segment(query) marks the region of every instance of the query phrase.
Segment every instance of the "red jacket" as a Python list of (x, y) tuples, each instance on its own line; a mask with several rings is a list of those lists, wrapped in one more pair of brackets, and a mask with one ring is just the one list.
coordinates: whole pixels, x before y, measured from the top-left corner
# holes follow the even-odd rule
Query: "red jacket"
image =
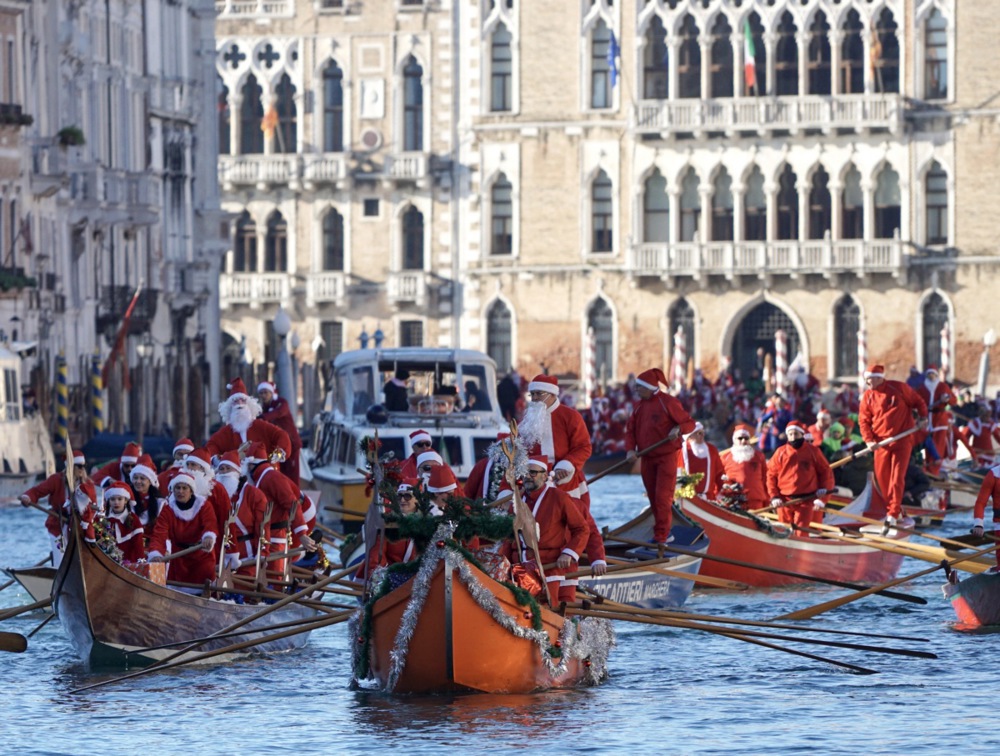
[[(678, 399), (668, 394), (656, 392), (650, 398), (639, 400), (627, 422), (625, 434), (625, 451), (646, 449), (667, 436), (673, 428), (679, 427), (681, 435), (694, 431), (695, 423)], [(670, 441), (649, 452), (646, 457), (652, 460), (660, 460), (666, 458), (681, 448), (682, 441), (679, 435), (675, 440)]]
[(109, 512), (106, 518), (114, 529), (117, 544), (123, 555), (123, 562), (129, 562), (134, 563), (146, 558), (145, 537), (145, 531), (137, 515), (127, 509), (121, 517)]
[(785, 444), (778, 448), (767, 464), (767, 485), (768, 493), (771, 498), (780, 497), (787, 499), (813, 494), (819, 489), (825, 489), (829, 492), (835, 488), (834, 476), (829, 464), (820, 449), (808, 443), (804, 443), (798, 450), (790, 444)]
[(973, 456), (991, 456), (994, 451), (994, 440), (1000, 442), (1000, 430), (996, 424), (988, 422), (984, 422), (979, 418), (973, 418), (968, 424), (957, 431), (959, 439), (969, 450)]
[[(158, 516), (149, 545), (149, 557), (160, 556), (180, 551), (201, 541), (208, 535), (214, 547), (218, 537), (215, 515), (210, 505), (201, 497), (196, 497), (194, 505), (189, 510), (180, 510), (172, 494), (167, 503)], [(216, 580), (216, 562), (213, 548), (207, 551), (199, 550), (185, 556), (168, 562), (168, 575), (171, 580), (190, 583), (202, 583)]]
[(260, 415), (260, 419), (270, 423), (282, 429), (289, 436), (292, 456), (295, 456), (302, 447), (301, 438), (297, 428), (287, 401), (284, 397), (275, 397)]
[(703, 459), (696, 456), (691, 449), (689, 442), (685, 442), (678, 458), (678, 470), (690, 474), (700, 473), (705, 476), (695, 489), (697, 493), (711, 500), (715, 500), (723, 483), (724, 466), (718, 450), (713, 444), (707, 443), (708, 451), (707, 457)]
[(741, 463), (734, 460), (731, 453), (726, 455), (723, 459), (725, 474), (729, 480), (740, 483), (747, 497), (747, 506), (751, 509), (765, 507), (769, 499), (767, 487), (767, 462), (764, 456), (758, 449), (754, 449), (754, 455), (749, 461)]
[[(65, 474), (61, 472), (53, 474), (37, 485), (29, 489), (25, 493), (33, 503), (38, 503), (40, 499), (47, 497), (50, 509), (63, 513), (62, 520), (63, 526), (69, 523), (70, 510), (68, 498), (68, 487)], [(61, 536), (60, 519), (55, 514), (51, 514), (46, 517), (45, 526), (47, 530), (53, 537)], [(91, 501), (96, 501), (96, 490), (92, 482), (85, 480), (77, 483), (77, 488), (83, 491)]]
[(91, 476), (91, 478), (97, 486), (103, 486), (106, 482), (115, 481), (130, 482), (128, 478), (121, 470), (120, 458), (107, 463), (95, 471)]
[(915, 390), (925, 402), (931, 415), (932, 426), (942, 425), (946, 418), (948, 404), (955, 400), (951, 387), (943, 380), (931, 385), (926, 381)]
[(524, 503), (531, 509), (538, 526), (538, 537), (540, 556), (544, 563), (554, 562), (564, 553), (568, 554), (577, 562), (587, 543), (589, 530), (579, 504), (561, 489), (550, 485), (546, 485), (524, 496)]
[[(230, 526), (226, 554), (237, 554), (240, 559), (252, 558), (256, 556), (261, 540), (261, 529), (267, 512), (268, 498), (255, 486), (248, 482), (239, 489), (233, 505), (236, 511), (236, 517)], [(270, 551), (270, 532), (267, 528), (263, 534), (263, 546), (260, 550), (262, 559), (266, 558)], [(252, 568), (248, 567), (248, 571), (252, 572)]]
[(236, 451), (246, 441), (263, 443), (269, 456), (278, 448), (283, 451), (285, 459), (289, 459), (291, 454), (291, 442), (287, 433), (280, 428), (264, 420), (257, 418), (251, 424), (244, 436), (239, 435), (230, 425), (225, 425), (213, 434), (204, 447), (213, 457), (228, 451)]
[[(258, 465), (253, 474), (253, 482), (273, 505), (271, 520), (273, 533), (288, 527), (289, 518), (292, 518), (293, 547), (298, 547), (300, 543), (300, 536), (308, 531), (303, 512), (303, 495), (298, 487), (284, 475), (266, 463)], [(284, 538), (272, 534), (272, 544), (284, 545)]]
[(993, 505), (993, 523), (1000, 522), (1000, 478), (996, 477), (1000, 471), (1000, 467), (993, 467), (986, 475), (983, 481), (974, 506), (974, 518), (980, 521), (984, 518), (987, 501), (992, 499)]
[(559, 489), (573, 497), (580, 497), (587, 492), (583, 466), (592, 454), (591, 440), (582, 416), (576, 410), (558, 403), (549, 409), (548, 416), (551, 421), (553, 449), (545, 449), (539, 443), (531, 453), (547, 456), (554, 472), (571, 471), (571, 477), (558, 485)]
[(927, 417), (927, 405), (916, 391), (902, 381), (886, 380), (876, 388), (868, 388), (861, 397), (859, 412), (859, 428), (863, 440), (868, 443), (882, 441), (914, 427), (913, 410), (921, 417)]

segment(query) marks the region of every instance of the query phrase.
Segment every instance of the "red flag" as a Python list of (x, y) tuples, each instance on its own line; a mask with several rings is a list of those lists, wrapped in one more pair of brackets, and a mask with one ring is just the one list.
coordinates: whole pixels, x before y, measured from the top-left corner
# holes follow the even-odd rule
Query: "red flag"
[[(142, 289), (142, 283), (137, 288), (126, 310), (121, 324), (118, 330), (113, 347), (102, 369), (102, 383), (106, 387), (109, 381), (110, 371), (120, 355), (127, 367), (127, 359), (124, 348), (129, 322), (136, 305)], [(124, 372), (124, 386), (127, 391), (131, 389), (129, 374), (127, 368)]]

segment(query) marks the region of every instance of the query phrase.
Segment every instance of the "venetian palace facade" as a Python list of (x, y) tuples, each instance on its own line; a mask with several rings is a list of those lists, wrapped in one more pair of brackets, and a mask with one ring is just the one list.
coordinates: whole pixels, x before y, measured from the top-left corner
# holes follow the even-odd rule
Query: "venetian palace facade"
[(950, 376), (973, 381), (985, 334), (997, 321), (995, 217), (991, 207), (997, 181), (999, 52), (990, 38), (991, 4), (945, 0), (432, 0), (318, 0), (218, 0), (217, 34), (221, 202), (236, 220), (221, 282), (222, 328), (258, 358), (274, 352), (269, 320), (280, 305), (292, 315), (303, 359), (328, 358), (378, 331), (387, 345), (457, 346), (487, 350), (501, 366), (578, 375), (591, 329), (598, 370), (608, 381), (669, 360), (675, 332), (682, 331), (693, 364), (712, 374), (723, 364), (753, 369), (758, 348), (773, 352), (775, 328), (788, 333), (789, 358), (800, 352), (818, 377), (857, 380), (859, 345), (901, 377), (910, 365), (944, 364)]

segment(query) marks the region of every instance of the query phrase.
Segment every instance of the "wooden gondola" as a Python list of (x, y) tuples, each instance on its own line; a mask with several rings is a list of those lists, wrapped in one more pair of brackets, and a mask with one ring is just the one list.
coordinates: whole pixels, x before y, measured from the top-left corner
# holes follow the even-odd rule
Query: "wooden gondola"
[(383, 690), (394, 693), (417, 694), (456, 692), (519, 693), (597, 683), (606, 675), (606, 656), (614, 640), (607, 621), (570, 620), (539, 606), (542, 630), (534, 630), (532, 609), (516, 602), (513, 591), (474, 567), (459, 554), (432, 544), (421, 563), (421, 571), (371, 605), (370, 672)]
[(1000, 625), (1000, 574), (988, 572), (970, 576), (956, 583), (946, 583), (943, 587), (945, 598), (949, 599), (959, 621), (958, 629), (977, 629), (983, 627)]
[[(244, 605), (186, 594), (159, 584), (123, 567), (95, 546), (84, 541), (75, 527), (53, 584), (52, 599), (57, 615), (78, 655), (93, 667), (122, 667), (145, 666), (176, 652), (179, 647), (144, 649), (206, 637), (258, 612), (261, 606)], [(201, 644), (192, 654), (209, 651), (245, 640), (256, 639), (272, 624), (309, 618), (318, 615), (315, 610), (293, 603), (246, 626), (246, 634)], [(303, 633), (254, 647), (254, 653), (286, 651), (304, 646), (309, 634)]]

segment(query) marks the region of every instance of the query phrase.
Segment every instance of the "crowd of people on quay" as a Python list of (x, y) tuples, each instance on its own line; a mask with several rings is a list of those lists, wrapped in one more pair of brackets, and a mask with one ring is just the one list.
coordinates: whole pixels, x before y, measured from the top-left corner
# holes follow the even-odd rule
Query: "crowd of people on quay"
[(179, 590), (199, 594), (206, 585), (215, 583), (223, 565), (258, 588), (288, 583), (292, 556), (301, 556), (300, 562), (313, 566), (324, 557), (312, 535), (317, 513), (315, 505), (299, 488), (297, 451), (302, 445), (287, 405), (271, 382), (262, 382), (253, 397), (239, 378), (227, 386), (228, 398), (218, 406), (223, 425), (198, 449), (189, 438), (178, 439), (173, 449), (173, 462), (161, 471), (137, 443), (127, 443), (119, 458), (89, 471), (83, 453), (75, 452), (70, 469), (54, 474), (19, 497), (23, 506), (33, 506), (47, 497), (49, 514), (45, 526), (52, 540), (52, 554), (57, 566), (67, 544), (74, 515), (78, 517), (84, 540), (96, 544), (119, 563), (142, 574), (148, 563), (169, 562), (170, 583)]

